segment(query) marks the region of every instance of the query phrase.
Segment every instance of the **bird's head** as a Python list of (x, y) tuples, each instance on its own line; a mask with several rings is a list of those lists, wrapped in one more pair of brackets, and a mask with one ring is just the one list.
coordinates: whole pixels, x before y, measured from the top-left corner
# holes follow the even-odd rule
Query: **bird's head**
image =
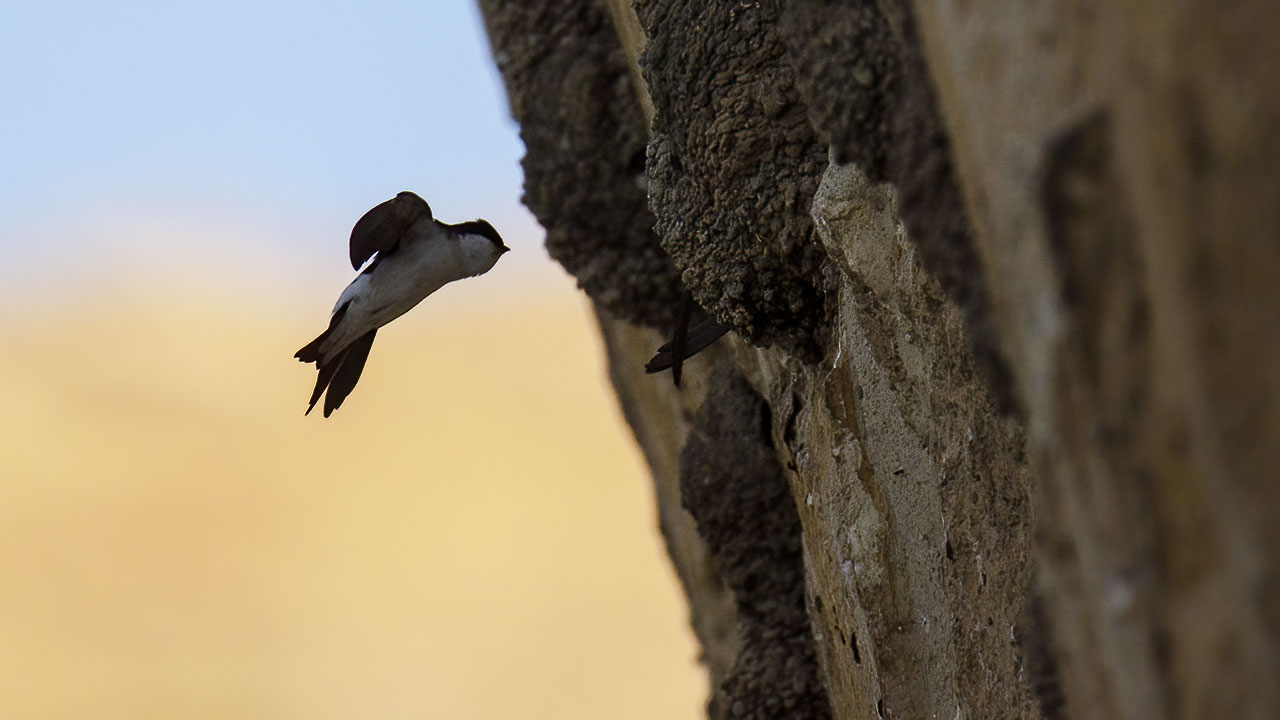
[(494, 265), (500, 256), (509, 250), (496, 230), (491, 224), (484, 220), (474, 220), (449, 226), (449, 230), (458, 240), (462, 247), (464, 260), (470, 275), (478, 275), (487, 271)]

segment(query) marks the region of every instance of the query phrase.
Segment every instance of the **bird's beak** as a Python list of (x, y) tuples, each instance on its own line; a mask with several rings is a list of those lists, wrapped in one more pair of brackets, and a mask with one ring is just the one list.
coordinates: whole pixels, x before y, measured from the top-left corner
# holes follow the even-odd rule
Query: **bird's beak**
[(501, 252), (504, 253), (510, 251), (510, 248), (504, 245), (501, 248)]

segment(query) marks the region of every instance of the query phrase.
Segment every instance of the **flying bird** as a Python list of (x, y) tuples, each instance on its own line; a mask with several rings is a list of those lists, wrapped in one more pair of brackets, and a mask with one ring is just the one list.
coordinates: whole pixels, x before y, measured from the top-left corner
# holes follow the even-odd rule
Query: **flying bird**
[(449, 225), (434, 219), (429, 204), (415, 193), (405, 191), (369, 210), (353, 227), (350, 239), (350, 260), (354, 270), (366, 266), (341, 294), (335, 306), (327, 329), (294, 355), (304, 363), (316, 363), (318, 375), (306, 413), (310, 413), (324, 393), (323, 415), (328, 418), (352, 391), (361, 374), (378, 329), (407, 312), (446, 283), (486, 273), (508, 249), (495, 229), (484, 219)]
[(681, 381), (683, 362), (707, 347), (728, 332), (729, 328), (720, 324), (712, 317), (695, 304), (691, 296), (686, 292), (679, 310), (671, 341), (662, 345), (645, 367), (647, 373), (651, 374), (670, 369), (675, 387), (679, 387)]

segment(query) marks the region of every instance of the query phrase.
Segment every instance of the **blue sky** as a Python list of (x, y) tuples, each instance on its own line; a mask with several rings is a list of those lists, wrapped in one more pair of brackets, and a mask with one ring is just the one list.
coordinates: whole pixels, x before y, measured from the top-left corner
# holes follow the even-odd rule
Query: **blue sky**
[[(159, 257), (189, 257), (197, 264), (214, 251), (238, 258), (267, 257), (299, 275), (313, 268), (331, 279), (347, 277), (345, 240), (352, 224), (367, 208), (403, 189), (417, 190), (444, 221), (489, 217), (521, 256), (543, 258), (540, 229), (519, 203), (521, 178), (518, 161), (523, 151), (472, 0), (252, 2), (73, 2), (17, 0), (0, 8), (0, 235), (0, 278), (32, 280), (32, 263), (60, 259), (54, 267), (83, 271), (132, 264), (145, 273), (148, 246), (166, 247)], [(47, 285), (72, 278), (55, 273), (36, 276)]]

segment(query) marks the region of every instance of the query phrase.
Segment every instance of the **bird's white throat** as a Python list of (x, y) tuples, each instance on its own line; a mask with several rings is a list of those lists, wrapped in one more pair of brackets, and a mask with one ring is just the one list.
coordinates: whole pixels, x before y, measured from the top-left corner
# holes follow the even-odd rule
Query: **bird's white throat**
[(465, 233), (458, 236), (463, 268), (467, 276), (475, 276), (486, 272), (492, 268), (503, 252), (491, 239), (477, 234)]

